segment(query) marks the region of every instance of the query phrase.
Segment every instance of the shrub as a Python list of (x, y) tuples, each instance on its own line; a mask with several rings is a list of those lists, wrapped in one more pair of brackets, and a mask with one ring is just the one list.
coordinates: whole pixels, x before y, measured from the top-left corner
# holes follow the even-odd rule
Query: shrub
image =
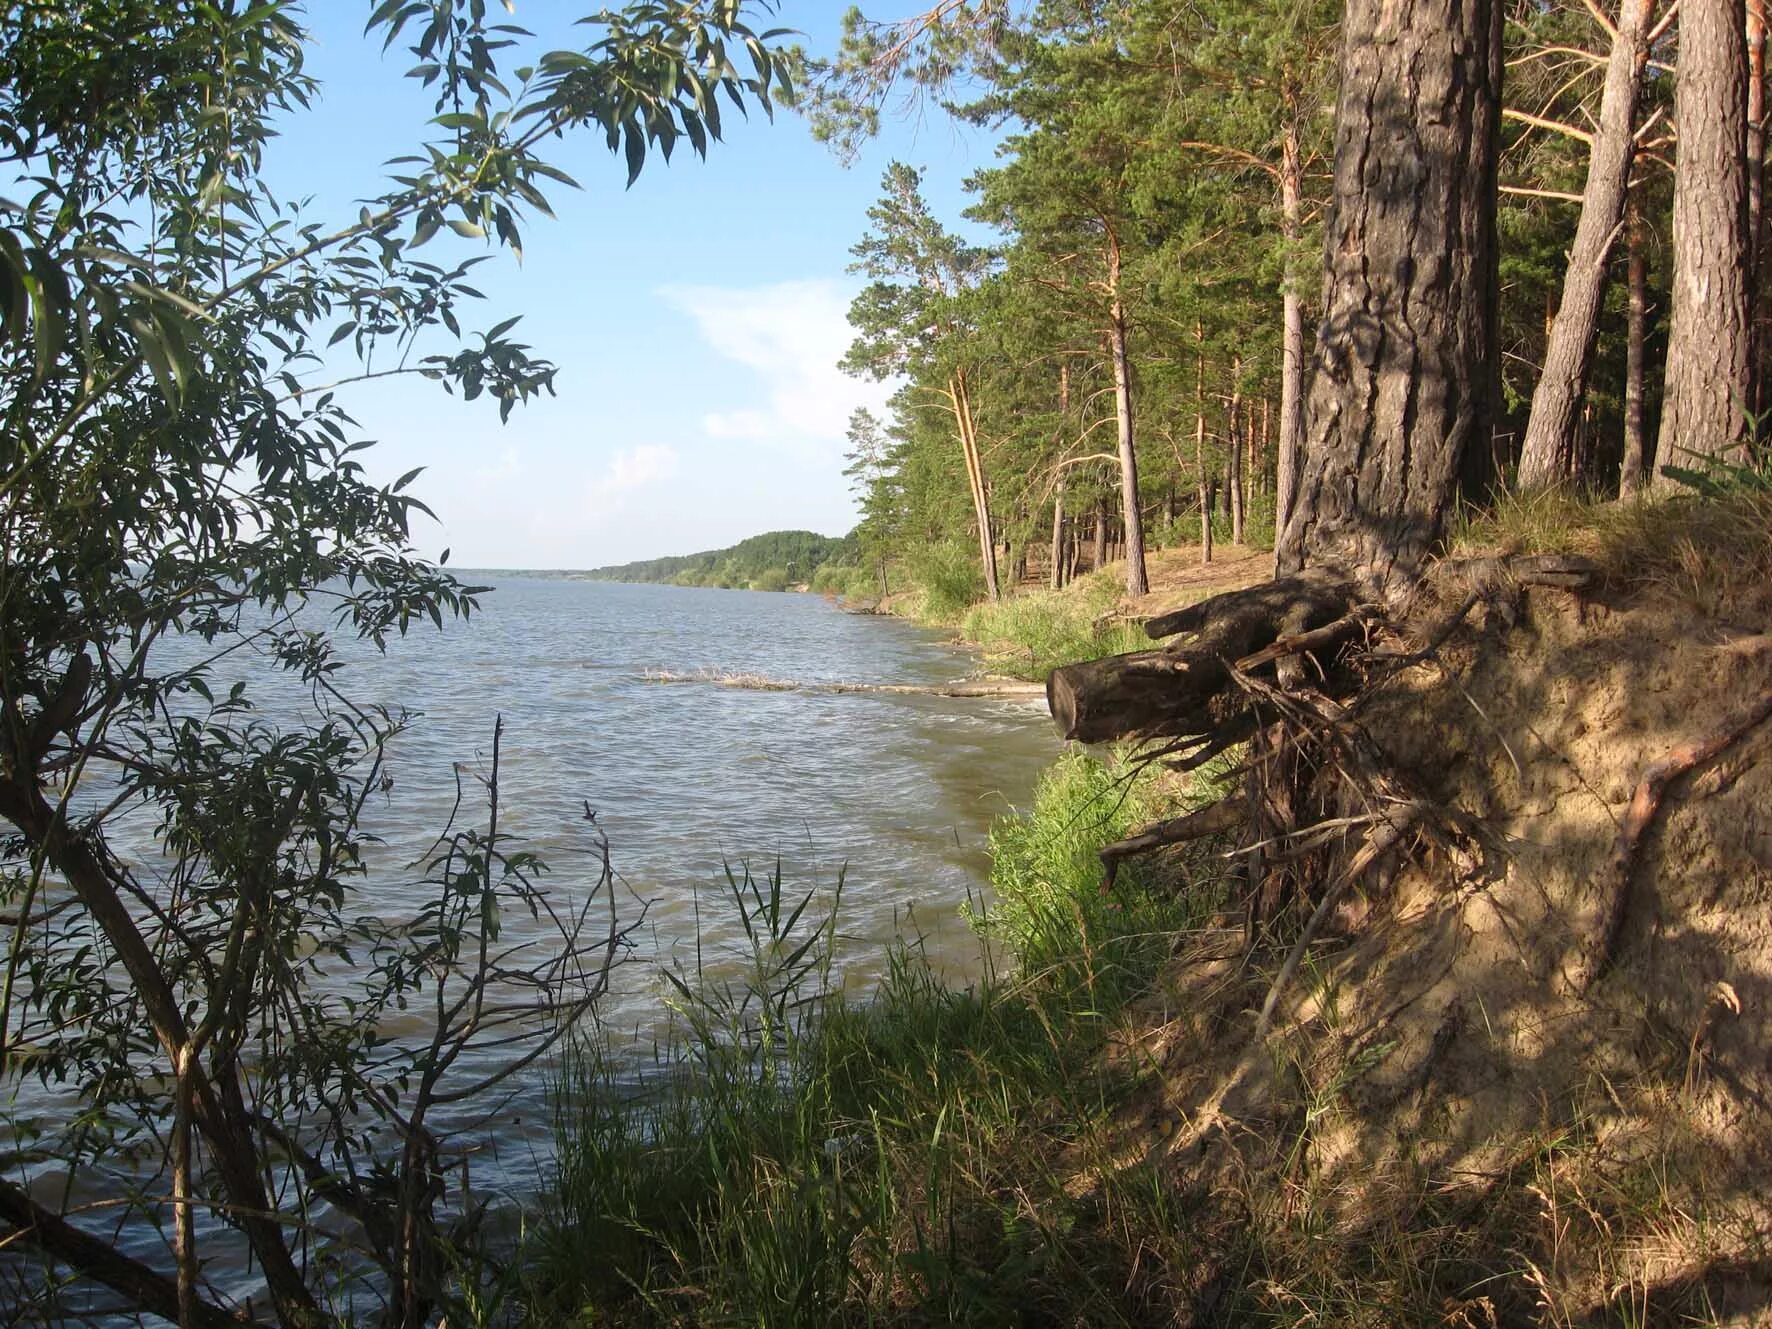
[(977, 921), (983, 932), (1007, 944), (1025, 972), (1067, 974), (1094, 990), (1106, 980), (1117, 990), (1129, 990), (1167, 950), (1166, 935), (1211, 902), (1212, 892), (1193, 882), (1161, 882), (1151, 860), (1134, 860), (1123, 867), (1112, 891), (1103, 891), (1104, 869), (1097, 855), (1102, 847), (1155, 817), (1164, 805), (1151, 770), (1108, 761), (1080, 750), (1063, 756), (1040, 780), (1031, 813), (1000, 819), (990, 835), (994, 900)]
[(749, 589), (754, 591), (775, 592), (785, 592), (790, 584), (787, 572), (784, 568), (769, 568), (749, 583)]
[(910, 570), (912, 580), (920, 587), (922, 594), (922, 616), (934, 621), (953, 622), (970, 606), (983, 598), (986, 589), (976, 550), (955, 542), (945, 542), (930, 546), (913, 560)]

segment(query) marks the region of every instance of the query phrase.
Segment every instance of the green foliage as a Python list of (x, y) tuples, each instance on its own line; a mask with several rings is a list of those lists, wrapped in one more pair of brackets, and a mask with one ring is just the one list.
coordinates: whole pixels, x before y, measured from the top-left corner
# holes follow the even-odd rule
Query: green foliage
[(919, 616), (931, 622), (948, 623), (958, 620), (963, 613), (985, 595), (985, 585), (975, 550), (951, 541), (928, 546), (913, 555), (908, 564), (909, 576), (921, 593)]
[(1104, 868), (1097, 855), (1102, 847), (1152, 820), (1164, 804), (1153, 771), (1074, 750), (1061, 758), (1042, 778), (1029, 814), (1001, 819), (991, 833), (993, 902), (977, 921), (985, 933), (1006, 943), (1025, 971), (1046, 974), (1090, 991), (1136, 992), (1167, 950), (1167, 935), (1217, 902), (1209, 886), (1160, 879), (1159, 870), (1136, 860), (1123, 868), (1111, 890), (1104, 889)]
[[(348, 403), (354, 382), (403, 372), (509, 411), (552, 387), (555, 368), (513, 337), (514, 316), (471, 330), (474, 268), (520, 240), (568, 177), (542, 153), (565, 134), (595, 134), (632, 175), (684, 138), (700, 153), (721, 129), (716, 97), (766, 110), (782, 87), (780, 58), (734, 0), (635, 3), (588, 19), (577, 50), (543, 51), (481, 0), (388, 0), (369, 9), (367, 33), (406, 47), (435, 112), (384, 181), (325, 183), (361, 201), (328, 220), (260, 174), (266, 143), (316, 95), (297, 7), (152, 0), (74, 0), (9, 7), (0, 28), (0, 157), (20, 195), (0, 212), (0, 690), (3, 941), (0, 1022), (7, 1076), (32, 1078), (81, 1109), (32, 1122), (31, 1156), (58, 1171), (62, 1197), (107, 1196), (99, 1242), (159, 1253), (172, 1226), (166, 1192), (187, 1186), (204, 1240), (171, 1253), (211, 1297), (200, 1267), (253, 1270), (243, 1289), (286, 1326), (337, 1320), (374, 1303), (400, 1324), (466, 1320), (476, 1223), (451, 1223), (471, 1206), (432, 1113), (469, 1132), (488, 1095), (575, 1022), (594, 999), (620, 935), (586, 953), (583, 918), (547, 899), (540, 865), (499, 829), (496, 727), (482, 822), (467, 798), (393, 917), (359, 817), (409, 716), (355, 701), (336, 637), (386, 638), (472, 612), (477, 594), (413, 551), (414, 471), (388, 484), (371, 481)], [(0, 1182), (21, 1260), (7, 1274), (34, 1316), (86, 1315), (93, 1249), (32, 1218), (15, 1167)], [(258, 657), (312, 703), (277, 726), (260, 717), (237, 662)], [(312, 1217), (321, 1207), (361, 1222), (344, 1240), (364, 1257), (344, 1276)], [(170, 1319), (171, 1278), (112, 1283), (135, 1312)], [(231, 1308), (199, 1304), (192, 1322), (219, 1323)], [(612, 888), (607, 872), (578, 901)]]
[[(837, 937), (835, 903), (786, 893), (778, 870), (766, 880), (730, 876), (728, 894), (744, 926), (740, 952), (710, 959), (707, 971), (669, 976), (678, 1036), (641, 1077), (606, 1044), (584, 1046), (562, 1080), (558, 1115), (561, 1167), (537, 1249), (530, 1310), (542, 1322), (828, 1325), (835, 1323), (996, 1324), (1023, 1322), (1035, 1308), (1060, 1323), (1118, 1323), (1126, 1278), (1077, 1235), (1089, 1210), (1068, 1197), (1060, 1169), (1074, 1164), (1132, 1085), (1099, 1056), (1118, 1015), (1121, 986), (1109, 965), (952, 989), (937, 981), (913, 946), (898, 947), (879, 991), (859, 1006), (843, 998), (832, 953)], [(1102, 913), (1090, 963), (1114, 952), (1148, 967), (1166, 948), (1153, 938), (1119, 940), (1119, 926), (1163, 926), (1155, 910)]]
[(750, 583), (748, 589), (755, 591), (772, 592), (782, 592), (788, 590), (790, 583), (788, 574), (785, 568), (776, 567), (765, 570)]
[(853, 558), (855, 545), (852, 537), (827, 537), (808, 531), (778, 531), (752, 536), (731, 547), (682, 556), (673, 556), (593, 569), (580, 575), (592, 580), (732, 588), (746, 588), (776, 572), (783, 578), (783, 586), (755, 589), (785, 589), (787, 585), (809, 580), (814, 570), (825, 561)]
[(1082, 660), (1143, 648), (1150, 643), (1134, 625), (1120, 623), (1098, 628), (1098, 620), (1113, 609), (1119, 597), (1119, 583), (1111, 574), (1097, 572), (1060, 592), (1044, 590), (1022, 592), (998, 602), (975, 605), (961, 621), (962, 636), (984, 648), (991, 670), (1033, 680), (1042, 680), (1056, 667)]

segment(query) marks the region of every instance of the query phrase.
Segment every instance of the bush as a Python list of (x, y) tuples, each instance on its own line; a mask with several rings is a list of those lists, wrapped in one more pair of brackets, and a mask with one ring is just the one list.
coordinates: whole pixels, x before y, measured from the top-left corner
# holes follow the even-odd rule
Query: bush
[(790, 584), (787, 572), (784, 568), (775, 567), (766, 570), (749, 583), (749, 589), (754, 591), (773, 592), (785, 592)]
[(911, 578), (922, 591), (922, 617), (938, 622), (954, 622), (969, 607), (985, 597), (986, 589), (976, 550), (955, 542), (945, 542), (930, 546), (913, 559), (910, 569)]

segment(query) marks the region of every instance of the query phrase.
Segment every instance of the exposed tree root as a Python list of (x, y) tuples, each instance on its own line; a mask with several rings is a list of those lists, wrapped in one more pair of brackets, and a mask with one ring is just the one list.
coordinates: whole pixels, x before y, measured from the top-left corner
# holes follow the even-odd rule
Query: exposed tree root
[(1098, 853), (1106, 871), (1103, 889), (1112, 888), (1120, 863), (1126, 859), (1161, 848), (1239, 829), (1246, 823), (1248, 814), (1240, 799), (1233, 797), (1223, 799), (1207, 807), (1181, 817), (1155, 823), (1134, 835), (1107, 845)]
[(1681, 744), (1644, 770), (1623, 820), (1601, 885), (1607, 905), (1603, 925), (1577, 977), (1577, 987), (1583, 991), (1604, 976), (1615, 963), (1627, 918), (1631, 881), (1640, 848), (1658, 815), (1671, 783), (1720, 755), (1772, 716), (1772, 689), (1762, 693), (1757, 700), (1707, 736)]

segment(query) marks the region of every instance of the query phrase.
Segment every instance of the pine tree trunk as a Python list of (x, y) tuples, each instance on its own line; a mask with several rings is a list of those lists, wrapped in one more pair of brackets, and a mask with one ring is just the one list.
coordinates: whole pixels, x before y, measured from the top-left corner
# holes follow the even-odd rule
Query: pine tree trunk
[(1121, 258), (1118, 240), (1110, 235), (1109, 270), (1111, 297), (1109, 334), (1115, 392), (1125, 548), (1127, 594), (1134, 598), (1149, 592), (1139, 494), (1138, 466), (1135, 447), (1131, 376), (1128, 355), (1128, 333), (1124, 309), (1119, 296)]
[[(1674, 192), (1672, 294), (1663, 406), (1657, 450), (1658, 467), (1691, 466), (1701, 458), (1731, 454), (1743, 436), (1748, 397), (1749, 337), (1746, 139), (1746, 53), (1740, 0), (1682, 0), (1675, 108), (1679, 146)], [(1653, 482), (1659, 485), (1677, 484), (1664, 473)]]
[(1765, 156), (1766, 146), (1765, 63), (1767, 32), (1763, 0), (1748, 0), (1746, 33), (1748, 61), (1746, 148), (1748, 211), (1750, 345), (1753, 427), (1761, 435), (1766, 430), (1768, 375), (1772, 370), (1771, 340), (1756, 312), (1765, 309), (1764, 268), (1765, 214), (1764, 207)]
[(1228, 463), (1227, 485), (1231, 519), (1233, 544), (1240, 546), (1245, 542), (1245, 446), (1243, 434), (1242, 403), (1240, 391), (1241, 357), (1237, 356), (1233, 363), (1233, 381), (1227, 416), (1227, 441)]
[(1050, 581), (1052, 589), (1061, 589), (1064, 583), (1063, 578), (1064, 533), (1065, 525), (1064, 517), (1066, 481), (1065, 474), (1061, 471), (1058, 478), (1053, 510)]
[(1093, 570), (1098, 571), (1105, 566), (1107, 559), (1107, 546), (1108, 502), (1105, 496), (1097, 497), (1094, 519), (1093, 546)]
[(977, 525), (983, 574), (989, 599), (994, 602), (1001, 599), (993, 526), (989, 509), (988, 494), (976, 441), (975, 422), (965, 377), (962, 373), (952, 376), (949, 386), (949, 394), (961, 440)]
[(1212, 559), (1212, 544), (1213, 494), (1206, 465), (1205, 446), (1203, 324), (1196, 323), (1197, 360), (1196, 369), (1195, 434), (1201, 525), (1201, 562), (1208, 565)]
[(1306, 450), (1296, 503), (1279, 544), (1276, 564), (1283, 574), (1321, 563), (1360, 571), (1372, 589), (1388, 594), (1412, 584), (1439, 543), (1480, 450), (1489, 445), (1497, 390), (1496, 170), (1502, 65), (1500, 0), (1351, 0), (1345, 18), (1335, 135), (1333, 209), (1326, 230), (1325, 296), (1307, 412)]
[(1571, 453), (1577, 421), (1584, 402), (1597, 326), (1603, 303), (1611, 251), (1621, 226), (1634, 148), (1635, 108), (1640, 94), (1656, 0), (1624, 0), (1607, 66), (1598, 123), (1590, 149), (1590, 159), (1580, 215), (1565, 274), (1561, 302), (1550, 329), (1543, 370), (1534, 391), (1519, 468), (1519, 488), (1526, 491), (1560, 484), (1567, 474), (1562, 459)]
[[(1282, 370), (1276, 486), (1275, 532), (1284, 531), (1295, 501), (1298, 470), (1304, 439), (1304, 320), (1297, 275), (1289, 272), (1283, 290)], [(1288, 266), (1292, 265), (1290, 247), (1296, 246), (1301, 233), (1303, 168), (1296, 114), (1289, 114), (1282, 139), (1281, 194), (1282, 233), (1289, 247)]]
[(1642, 488), (1646, 479), (1645, 430), (1644, 415), (1645, 339), (1647, 308), (1647, 265), (1640, 219), (1633, 203), (1627, 225), (1627, 275), (1628, 290), (1626, 367), (1623, 410), (1624, 444), (1619, 486), (1621, 497), (1630, 497)]

